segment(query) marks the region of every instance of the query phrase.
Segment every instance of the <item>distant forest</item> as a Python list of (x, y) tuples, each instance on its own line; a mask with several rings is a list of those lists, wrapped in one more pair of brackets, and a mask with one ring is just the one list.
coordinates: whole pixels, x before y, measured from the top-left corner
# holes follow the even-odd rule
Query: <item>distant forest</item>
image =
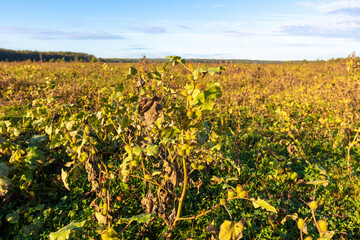
[[(37, 62), (41, 61), (46, 62), (74, 62), (72, 61), (91, 62), (122, 63), (124, 62), (131, 63), (139, 62), (143, 60), (143, 56), (142, 58), (97, 58), (93, 55), (88, 54), (84, 53), (68, 52), (42, 52), (38, 51), (18, 50), (12, 50), (4, 49), (0, 48), (0, 61), (6, 61), (10, 62), (17, 61), (28, 61), (28, 60)], [(189, 62), (200, 63), (250, 63), (267, 64), (265, 63), (274, 64), (280, 64), (290, 62), (290, 61), (275, 61), (259, 60), (237, 59), (210, 59), (193, 58), (185, 60)], [(164, 62), (168, 60), (164, 58), (154, 58), (152, 59), (146, 59), (154, 62)], [(302, 61), (291, 61), (292, 62), (306, 62), (306, 60)]]
[(66, 52), (41, 52), (37, 51), (17, 50), (9, 50), (0, 48), (0, 61), (28, 61), (26, 60), (35, 61), (41, 61), (50, 62), (61, 61), (65, 62), (78, 61), (88, 62), (95, 61), (99, 60), (93, 55), (88, 54), (84, 53)]

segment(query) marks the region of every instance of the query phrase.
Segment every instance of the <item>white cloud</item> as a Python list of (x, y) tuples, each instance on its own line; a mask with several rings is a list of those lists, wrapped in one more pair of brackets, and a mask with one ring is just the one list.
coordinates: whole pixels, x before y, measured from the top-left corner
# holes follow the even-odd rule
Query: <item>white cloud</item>
[(342, 9), (351, 9), (358, 8), (360, 7), (360, 3), (359, 1), (351, 0), (338, 0), (334, 1), (323, 1), (319, 3), (307, 2), (303, 2), (299, 4), (306, 6), (311, 7), (320, 11), (321, 12), (325, 13), (329, 13)]
[(23, 27), (0, 27), (0, 32), (7, 34), (22, 34), (31, 36), (33, 38), (43, 40), (57, 40), (61, 39), (76, 40), (106, 40), (123, 39), (123, 37), (119, 35), (107, 33), (108, 32), (82, 32), (78, 31), (74, 32), (68, 31), (61, 31), (50, 29), (27, 28)]

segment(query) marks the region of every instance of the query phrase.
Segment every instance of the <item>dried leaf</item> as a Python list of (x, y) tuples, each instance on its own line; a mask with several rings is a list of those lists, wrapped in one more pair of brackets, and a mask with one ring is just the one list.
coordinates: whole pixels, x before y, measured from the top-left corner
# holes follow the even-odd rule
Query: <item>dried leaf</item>
[(214, 222), (215, 224), (214, 219), (209, 226), (206, 227), (207, 231), (211, 233), (213, 237), (216, 237), (219, 233), (218, 229), (216, 228)]

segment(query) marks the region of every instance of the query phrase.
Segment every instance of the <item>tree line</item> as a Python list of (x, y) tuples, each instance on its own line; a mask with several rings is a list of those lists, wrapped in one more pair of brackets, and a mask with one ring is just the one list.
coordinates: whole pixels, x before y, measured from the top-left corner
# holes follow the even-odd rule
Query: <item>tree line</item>
[(88, 54), (84, 53), (68, 52), (43, 52), (39, 51), (17, 50), (12, 50), (4, 49), (0, 48), (0, 61), (28, 61), (26, 60), (35, 61), (53, 62), (58, 61), (69, 62), (73, 61), (92, 62), (99, 60), (93, 55)]

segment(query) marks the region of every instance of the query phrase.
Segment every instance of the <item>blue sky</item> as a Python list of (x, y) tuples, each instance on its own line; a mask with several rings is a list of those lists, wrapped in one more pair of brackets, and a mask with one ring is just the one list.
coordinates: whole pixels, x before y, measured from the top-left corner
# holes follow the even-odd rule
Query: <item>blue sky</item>
[(163, 58), (169, 55), (177, 55), (187, 58), (221, 58), (279, 60), (326, 59), (344, 57), (360, 49), (360, 0), (320, 0), (282, 1), (260, 0), (244, 1), (226, 0), (222, 1), (212, 0), (153, 1), (137, 0), (122, 1), (108, 0), (99, 1), (67, 0), (58, 1), (46, 0), (2, 0), (0, 19), (0, 48), (23, 50), (56, 51), (69, 51), (90, 53), (98, 57), (121, 57), (139, 58), (144, 54), (150, 58)]

